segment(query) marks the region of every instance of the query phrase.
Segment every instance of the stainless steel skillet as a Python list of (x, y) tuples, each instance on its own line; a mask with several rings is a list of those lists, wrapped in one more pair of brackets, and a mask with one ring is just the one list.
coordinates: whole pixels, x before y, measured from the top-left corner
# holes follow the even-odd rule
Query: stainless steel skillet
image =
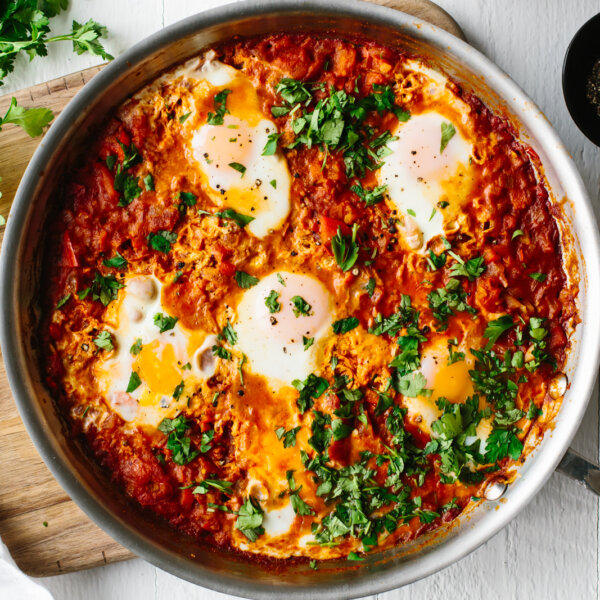
[[(11, 387), (25, 424), (41, 455), (64, 488), (92, 519), (133, 552), (164, 569), (200, 585), (239, 596), (261, 598), (340, 598), (364, 596), (399, 587), (448, 566), (490, 538), (526, 505), (558, 465), (578, 427), (592, 391), (598, 365), (600, 341), (600, 241), (590, 202), (574, 165), (550, 125), (536, 107), (506, 75), (473, 48), (440, 29), (395, 10), (351, 0), (264, 0), (239, 3), (208, 11), (167, 28), (132, 48), (95, 77), (74, 99), (50, 129), (30, 163), (16, 197), (5, 236), (0, 265), (1, 299), (0, 338)], [(112, 107), (164, 70), (198, 53), (206, 46), (237, 35), (259, 34), (277, 31), (332, 31), (342, 34), (360, 34), (388, 44), (398, 44), (439, 64), (449, 75), (482, 98), (490, 107), (506, 114), (539, 155), (555, 198), (567, 198), (565, 206), (582, 275), (580, 300), (582, 323), (577, 330), (567, 370), (570, 385), (553, 429), (526, 462), (500, 502), (487, 501), (441, 535), (369, 557), (359, 566), (342, 561), (313, 571), (306, 565), (294, 565), (282, 572), (234, 560), (230, 555), (201, 548), (135, 507), (109, 485), (106, 477), (67, 435), (38, 371), (36, 327), (41, 252), (54, 190), (82, 140)]]

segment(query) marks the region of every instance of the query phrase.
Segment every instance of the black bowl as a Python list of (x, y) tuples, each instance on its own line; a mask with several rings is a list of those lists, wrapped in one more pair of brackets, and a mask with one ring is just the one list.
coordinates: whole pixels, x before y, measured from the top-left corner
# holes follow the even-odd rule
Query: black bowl
[(586, 96), (586, 86), (596, 61), (600, 59), (600, 12), (584, 24), (577, 32), (573, 38), (567, 50), (563, 65), (562, 81), (564, 98), (568, 109), (571, 116), (581, 131), (596, 145), (600, 147), (600, 107), (593, 106)]

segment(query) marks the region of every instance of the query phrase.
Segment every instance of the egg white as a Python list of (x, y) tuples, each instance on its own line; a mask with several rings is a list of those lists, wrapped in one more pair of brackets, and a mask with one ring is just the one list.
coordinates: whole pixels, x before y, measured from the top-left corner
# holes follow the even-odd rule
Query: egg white
[[(246, 291), (237, 307), (237, 318), (235, 327), (238, 335), (237, 348), (248, 356), (248, 365), (251, 370), (266, 377), (271, 387), (276, 388), (282, 385), (290, 385), (295, 378), (302, 380), (317, 369), (322, 352), (322, 343), (330, 328), (332, 321), (332, 301), (329, 293), (323, 284), (311, 276), (281, 271), (272, 273), (260, 280), (258, 284)], [(311, 316), (295, 316), (291, 299), (298, 295), (311, 305)], [(272, 290), (279, 294), (280, 312), (271, 313), (264, 302)], [(308, 349), (304, 348), (303, 336), (307, 338), (314, 338), (314, 342)], [(285, 283), (279, 281), (278, 274)]]

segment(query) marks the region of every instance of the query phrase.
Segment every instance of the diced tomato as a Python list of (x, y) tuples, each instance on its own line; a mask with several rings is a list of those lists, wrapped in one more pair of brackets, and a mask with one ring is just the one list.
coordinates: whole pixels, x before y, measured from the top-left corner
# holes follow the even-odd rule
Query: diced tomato
[(232, 264), (231, 263), (226, 261), (222, 261), (219, 265), (219, 271), (224, 275), (228, 277), (230, 277), (234, 275), (236, 271), (236, 267)]
[(61, 255), (58, 262), (59, 266), (64, 267), (78, 267), (79, 263), (73, 248), (70, 237), (68, 232), (65, 232), (63, 236), (62, 250)]
[(328, 243), (337, 233), (339, 227), (343, 235), (351, 235), (351, 230), (342, 220), (334, 219), (324, 215), (320, 215), (319, 219), (320, 221), (320, 233), (323, 243)]
[(194, 502), (194, 496), (190, 488), (181, 490), (180, 501), (181, 506), (185, 511), (190, 510)]

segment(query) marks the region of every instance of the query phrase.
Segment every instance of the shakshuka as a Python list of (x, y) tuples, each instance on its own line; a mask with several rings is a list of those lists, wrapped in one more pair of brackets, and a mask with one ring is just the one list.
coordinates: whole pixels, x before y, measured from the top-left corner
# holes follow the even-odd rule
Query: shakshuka
[(119, 107), (89, 139), (61, 186), (45, 259), (44, 317), (41, 324), (46, 380), (66, 421), (121, 492), (187, 536), (253, 560), (303, 558), (360, 560), (368, 553), (398, 545), (445, 525), (484, 499), (488, 484), (508, 480), (553, 421), (566, 387), (564, 368), (578, 314), (578, 281), (559, 203), (549, 194), (540, 160), (509, 122), (421, 57), (366, 40), (327, 36), (279, 34), (228, 42), (210, 49), (154, 80)]

